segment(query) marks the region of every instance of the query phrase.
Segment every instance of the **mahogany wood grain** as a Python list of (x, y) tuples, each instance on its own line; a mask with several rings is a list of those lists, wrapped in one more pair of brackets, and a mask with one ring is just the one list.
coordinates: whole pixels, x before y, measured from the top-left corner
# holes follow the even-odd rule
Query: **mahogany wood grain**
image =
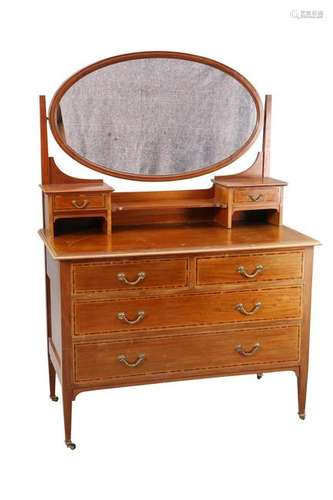
[(99, 390), (132, 386), (161, 383), (201, 379), (206, 379), (214, 377), (219, 377), (252, 374), (276, 372), (291, 371), (297, 375), (298, 371), (297, 363), (288, 361), (280, 362), (272, 362), (266, 365), (260, 364), (242, 365), (237, 365), (229, 367), (218, 367), (199, 369), (188, 371), (181, 371), (169, 372), (166, 374), (151, 374), (139, 375), (131, 378), (129, 384), (129, 379), (121, 378), (117, 378), (94, 382), (75, 383), (73, 387), (74, 400), (78, 394), (88, 391)]
[(111, 196), (113, 189), (103, 183), (95, 184), (85, 184), (69, 183), (66, 188), (63, 184), (53, 184), (42, 186), (44, 205), (44, 228), (49, 238), (53, 240), (54, 236), (68, 231), (64, 230), (64, 225), (57, 224), (58, 219), (72, 219), (71, 226), (73, 231), (81, 229), (83, 218), (103, 218), (104, 222), (103, 226), (105, 235), (110, 236), (112, 231)]
[[(270, 289), (264, 282), (240, 283), (231, 285), (246, 288), (208, 293), (196, 292), (194, 287), (179, 295), (176, 290), (161, 295), (162, 290), (156, 289), (154, 297), (149, 290), (142, 289), (142, 297), (94, 300), (83, 295), (81, 299), (71, 297), (73, 282), (73, 270), (93, 264), (98, 269), (103, 262), (95, 258), (81, 262), (74, 259), (59, 262), (59, 284), (53, 286), (60, 300), (61, 322), (61, 375), (64, 405), (65, 439), (67, 444), (71, 445), (71, 423), (72, 401), (78, 392), (91, 389), (231, 374), (252, 373), (290, 369), (297, 372), (300, 416), (304, 410), (307, 372), (309, 305), (312, 246), (318, 242), (286, 228), (277, 229), (273, 226), (259, 226), (255, 228), (241, 227), (228, 231), (218, 227), (220, 233), (230, 236), (223, 241), (228, 245), (223, 251), (214, 249), (212, 259), (225, 260), (227, 265), (215, 265), (216, 270), (234, 267), (232, 263), (241, 258), (243, 263), (255, 262), (255, 254), (267, 259), (266, 266), (272, 280)], [(126, 337), (122, 341), (119, 332), (109, 330), (109, 337), (105, 338), (102, 333), (96, 333), (104, 339), (96, 342), (96, 334), (86, 333), (104, 328), (119, 321), (113, 314), (119, 312), (115, 305), (129, 306), (128, 313), (135, 312), (134, 305), (154, 306), (148, 310), (148, 329), (139, 330), (140, 325), (125, 325), (122, 331)], [(116, 340), (130, 362), (145, 348), (146, 370), (142, 364), (142, 372), (134, 371), (135, 376), (117, 375), (119, 369), (132, 373), (132, 367), (113, 365)], [(208, 262), (210, 253), (205, 246), (200, 249), (186, 248), (187, 257), (174, 259), (180, 261), (189, 259), (189, 285), (197, 283), (195, 262)], [(138, 239), (133, 242), (133, 236), (142, 240), (142, 236), (161, 238), (161, 228), (126, 228), (128, 238), (126, 242), (127, 248), (137, 245)], [(187, 235), (185, 226), (172, 227), (171, 233), (179, 232), (178, 245), (190, 235), (202, 238), (209, 235), (216, 237), (216, 226), (211, 226), (204, 236), (202, 227), (191, 227)], [(247, 309), (257, 300), (261, 300), (265, 307), (249, 319), (233, 309), (236, 299), (243, 302)], [(304, 286), (279, 286), (279, 278), (302, 279), (302, 258), (305, 253), (304, 270)], [(264, 347), (251, 357), (245, 357), (234, 350), (234, 342), (240, 343), (247, 352), (258, 342)], [(109, 250), (107, 265), (124, 265), (123, 257)], [(84, 313), (82, 317), (84, 330), (75, 331), (86, 336), (74, 335), (72, 329), (77, 327), (77, 309)], [(136, 266), (145, 259), (146, 252), (139, 251), (140, 259), (133, 254), (126, 264)], [(235, 251), (241, 240), (249, 245), (249, 250)], [(192, 326), (192, 331), (182, 325), (193, 322), (193, 317), (198, 323), (196, 327)], [(53, 280), (58, 280), (56, 273), (50, 272), (50, 288)], [(276, 258), (287, 255), (278, 264), (274, 264), (273, 253)], [(50, 348), (52, 364), (60, 366)], [(254, 236), (259, 230), (261, 240), (253, 243)], [(90, 279), (87, 275), (82, 282), (89, 288)], [(220, 321), (222, 316), (222, 322), (217, 324), (212, 332), (213, 321)], [(104, 279), (102, 272), (96, 280), (100, 283)], [(160, 261), (156, 251), (153, 263)], [(174, 255), (170, 252), (167, 260), (173, 261)], [(57, 262), (48, 255), (49, 262)], [(208, 363), (204, 363), (206, 349)], [(271, 250), (263, 248), (266, 242)], [(50, 388), (53, 383), (51, 369)], [(171, 228), (165, 228), (167, 236)], [(164, 273), (166, 281), (169, 273)], [(86, 236), (82, 235), (81, 244)], [(299, 340), (301, 348), (299, 357)], [(235, 319), (236, 312), (240, 317)], [(216, 363), (214, 356), (219, 358)]]
[(52, 340), (53, 350), (61, 363), (62, 345), (61, 315), (61, 306), (60, 297), (61, 293), (60, 270), (60, 263), (53, 259), (47, 251), (46, 256), (46, 272), (49, 282), (48, 289), (49, 313), (50, 317), (49, 334), (49, 338)]
[(194, 208), (217, 207), (221, 207), (221, 202), (217, 201), (213, 198), (211, 199), (183, 200), (176, 200), (164, 201), (164, 200), (153, 203), (150, 201), (133, 203), (129, 202), (118, 204), (114, 203), (112, 207), (112, 211), (133, 210), (155, 210), (181, 208)]
[(146, 192), (115, 192), (112, 197), (113, 226), (171, 223), (185, 223), (203, 221), (208, 221), (214, 218), (215, 210), (223, 205), (220, 200), (215, 199), (215, 191), (213, 187), (208, 189), (190, 190)]
[(67, 194), (60, 194), (54, 195), (54, 210), (79, 210), (77, 211), (96, 208), (104, 208), (106, 204), (105, 195), (101, 193), (73, 193)]
[(310, 324), (311, 310), (311, 296), (312, 282), (313, 260), (313, 248), (309, 248), (305, 250), (305, 263), (304, 268), (305, 282), (303, 290), (303, 313), (302, 322), (303, 324), (301, 342), (301, 361), (298, 376), (298, 408), (299, 416), (304, 419), (305, 417), (305, 411), (306, 397), (308, 373), (309, 359)]
[[(183, 288), (187, 286), (188, 276), (188, 260), (183, 258), (174, 259), (158, 259), (150, 260), (142, 259), (134, 261), (122, 261), (94, 262), (82, 264), (74, 264), (72, 268), (72, 289), (74, 294), (97, 292), (113, 290), (123, 290), (130, 292), (139, 289), (170, 288)], [(123, 274), (127, 281), (134, 284), (129, 284), (124, 280), (119, 279), (119, 273)], [(144, 277), (140, 281), (140, 273), (144, 273)]]
[[(273, 253), (257, 253), (234, 255), (228, 255), (216, 257), (197, 258), (197, 284), (202, 285), (208, 285), (240, 282), (242, 283), (289, 279), (301, 279), (303, 274), (303, 252), (277, 252)], [(248, 275), (256, 274), (253, 277), (242, 274), (239, 269), (241, 266)], [(262, 266), (262, 270), (256, 271), (257, 266)]]
[(60, 293), (61, 307), (61, 319), (62, 341), (62, 363), (61, 367), (62, 371), (62, 386), (63, 408), (64, 420), (65, 440), (66, 446), (71, 446), (72, 406), (73, 396), (73, 373), (72, 369), (73, 363), (73, 353), (71, 337), (71, 321), (70, 280), (70, 265), (66, 263), (62, 263), (60, 267), (60, 271), (61, 289)]
[[(218, 334), (212, 333), (204, 335), (186, 335), (174, 337), (147, 339), (140, 339), (132, 341), (122, 341), (75, 344), (74, 349), (74, 365), (75, 381), (80, 383), (97, 382), (121, 378), (126, 379), (130, 385), (132, 379), (139, 375), (151, 375), (156, 374), (160, 377), (167, 376), (176, 372), (194, 372), (198, 370), (221, 367), (235, 367), (254, 364), (264, 366), (274, 362), (292, 362), (297, 363), (299, 359), (300, 330), (297, 326), (284, 327), (246, 332), (241, 331)], [(128, 367), (119, 361), (118, 356), (123, 354), (130, 363), (135, 362), (141, 354), (145, 355), (143, 361), (135, 367)], [(251, 352), (257, 344), (261, 345), (253, 355), (246, 356), (236, 351), (237, 346), (241, 346), (245, 353)]]
[(127, 203), (147, 203), (151, 202), (151, 206), (162, 201), (191, 201), (211, 199), (214, 198), (214, 188), (212, 187), (206, 189), (181, 190), (171, 191), (173, 190), (155, 191), (122, 192), (115, 192), (113, 196), (113, 200), (116, 204), (121, 205)]
[(103, 192), (112, 192), (113, 188), (102, 182), (95, 184), (90, 184), (79, 182), (73, 183), (51, 184), (46, 184), (40, 186), (43, 192), (47, 193), (45, 194), (70, 193)]
[(47, 270), (46, 261), (47, 255), (46, 248), (44, 248), (45, 275), (46, 309), (46, 320), (47, 342), (48, 362), (49, 384), (49, 393), (52, 400), (56, 400), (55, 388), (56, 378), (56, 374), (54, 364), (52, 363), (49, 344), (49, 340), (52, 336), (51, 321), (52, 321), (50, 287), (50, 279), (47, 274)]
[(266, 95), (265, 98), (264, 119), (263, 140), (263, 172), (262, 176), (265, 177), (269, 175), (270, 171), (270, 163), (271, 141), (271, 119), (272, 99), (272, 95)]
[(242, 203), (253, 204), (259, 205), (263, 203), (279, 202), (279, 188), (269, 188), (265, 187), (261, 188), (255, 187), (257, 188), (237, 188), (233, 190), (233, 201), (237, 204)]
[(261, 187), (268, 186), (266, 187), (277, 186), (286, 186), (287, 182), (268, 177), (259, 177), (247, 175), (244, 173), (238, 175), (232, 176), (214, 176), (214, 184), (230, 188), (243, 187)]
[[(283, 188), (287, 183), (266, 177), (259, 177), (251, 174), (251, 169), (258, 170), (255, 164), (243, 173), (232, 176), (214, 178), (215, 199), (222, 204), (216, 215), (215, 220), (223, 226), (229, 229), (241, 218), (250, 215), (245, 212), (254, 211), (258, 220), (275, 225), (282, 225)], [(243, 214), (238, 213), (242, 210)], [(264, 208), (267, 212), (263, 211)]]
[(40, 95), (39, 98), (40, 123), (40, 136), (41, 158), (41, 179), (43, 184), (46, 184), (50, 182), (49, 162), (48, 147), (47, 123), (46, 104), (46, 99), (44, 95)]
[(97, 179), (86, 179), (76, 178), (64, 173), (60, 169), (57, 165), (53, 157), (49, 157), (48, 176), (48, 182), (43, 182), (42, 187), (45, 185), (47, 186), (52, 185), (66, 184), (67, 185), (71, 184), (90, 185), (94, 186), (98, 184), (103, 185), (103, 180)]
[[(272, 289), (205, 293), (171, 295), (167, 298), (158, 296), (113, 300), (83, 300), (74, 302), (73, 317), (73, 335), (84, 335), (129, 331), (144, 331), (148, 329), (168, 329), (181, 326), (202, 325), (212, 325), (232, 322), (245, 323), (252, 321), (292, 319), (298, 319), (301, 315), (301, 287), (284, 287)], [(125, 313), (128, 320), (133, 321), (140, 316), (140, 311), (144, 312), (144, 318), (132, 325), (118, 318), (118, 313)], [(254, 314), (248, 315), (244, 314), (237, 309), (237, 304), (243, 304), (245, 311), (252, 311), (257, 303), (262, 304)]]
[(162, 224), (189, 224), (204, 223), (209, 224), (214, 218), (217, 208), (213, 207), (211, 203), (205, 207), (194, 207), (191, 202), (187, 207), (185, 206), (189, 203), (184, 201), (179, 204), (174, 202), (173, 205), (154, 207), (151, 205), (149, 209), (131, 210), (117, 210), (112, 212), (113, 220), (113, 234), (117, 226), (139, 226), (154, 225), (159, 226)]
[(115, 227), (112, 233), (112, 240), (104, 234), (89, 231), (75, 234), (63, 234), (53, 239), (49, 238), (43, 231), (38, 231), (53, 258), (60, 260), (74, 260), (155, 255), (172, 255), (202, 253), (214, 253), (236, 251), (247, 251), (296, 248), (318, 245), (317, 241), (285, 226), (276, 226), (265, 224), (233, 227), (232, 231), (213, 223), (188, 225), (189, 224), (123, 227)]

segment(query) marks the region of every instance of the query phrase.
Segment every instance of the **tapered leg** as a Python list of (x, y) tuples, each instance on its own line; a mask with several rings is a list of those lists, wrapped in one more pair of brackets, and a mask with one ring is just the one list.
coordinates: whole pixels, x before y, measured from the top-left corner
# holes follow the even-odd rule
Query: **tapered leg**
[(71, 434), (72, 412), (72, 395), (70, 391), (67, 391), (63, 386), (63, 406), (64, 420), (65, 440), (65, 445), (71, 449), (75, 449), (76, 445), (71, 441)]
[(303, 309), (303, 323), (301, 333), (301, 344), (300, 348), (301, 354), (301, 363), (299, 369), (297, 381), (298, 383), (298, 415), (303, 421), (305, 418), (305, 411), (308, 373), (309, 351), (310, 320), (311, 302), (311, 292), (312, 270), (313, 248), (307, 248), (304, 252), (304, 264)]
[(49, 377), (50, 397), (52, 401), (58, 401), (58, 398), (55, 393), (56, 375), (56, 373), (53, 365), (49, 356), (48, 357), (48, 361)]
[(307, 389), (307, 380), (308, 372), (307, 367), (301, 367), (299, 374), (297, 378), (298, 394), (298, 414), (300, 419), (304, 420), (305, 418), (306, 393)]
[[(51, 331), (51, 321), (50, 288), (50, 279), (47, 273), (47, 269), (46, 260), (47, 262), (46, 254), (46, 250), (44, 251), (45, 257), (45, 272), (46, 306), (47, 333), (47, 350), (49, 350), (49, 340), (52, 334)], [(56, 373), (52, 362), (50, 358), (49, 351), (48, 353), (48, 361), (49, 381), (50, 397), (52, 401), (58, 401), (58, 398), (55, 393)]]

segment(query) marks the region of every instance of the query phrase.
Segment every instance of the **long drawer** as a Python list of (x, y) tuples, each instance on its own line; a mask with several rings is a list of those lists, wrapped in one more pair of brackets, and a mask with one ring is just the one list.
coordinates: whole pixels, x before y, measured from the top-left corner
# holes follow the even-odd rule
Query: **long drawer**
[(151, 329), (162, 329), (182, 326), (209, 325), (232, 322), (240, 322), (287, 319), (292, 318), (296, 319), (301, 317), (301, 304), (302, 290), (300, 286), (270, 289), (192, 294), (188, 293), (155, 297), (146, 297), (118, 300), (99, 300), (75, 301), (73, 307), (73, 335), (80, 335), (98, 334), (123, 331), (130, 332)]
[(187, 269), (188, 267), (186, 258), (161, 259), (122, 261), (109, 261), (97, 263), (78, 264), (74, 264), (72, 268), (72, 286), (74, 294), (97, 292), (116, 290), (125, 290), (130, 291), (143, 288), (166, 288), (183, 287), (187, 286)]
[(303, 272), (303, 252), (295, 252), (281, 253), (276, 252), (274, 253), (257, 253), (221, 256), (217, 257), (197, 258), (197, 285), (212, 285), (228, 283), (266, 281), (273, 280), (294, 279), (298, 279), (302, 278)]
[(249, 365), (263, 365), (271, 363), (288, 362), (299, 362), (299, 326), (290, 326), (224, 333), (212, 333), (166, 337), (128, 341), (119, 341), (75, 344), (74, 349), (74, 377), (77, 383), (95, 382), (123, 378), (134, 378), (138, 376), (169, 374), (177, 372), (191, 372), (227, 367)]

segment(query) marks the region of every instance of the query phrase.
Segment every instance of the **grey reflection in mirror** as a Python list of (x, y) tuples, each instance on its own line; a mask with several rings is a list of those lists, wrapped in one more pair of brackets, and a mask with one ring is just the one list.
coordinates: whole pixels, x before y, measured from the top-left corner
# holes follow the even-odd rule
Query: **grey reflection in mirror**
[(206, 64), (179, 59), (150, 58), (131, 60), (107, 66), (88, 74), (69, 88), (60, 101), (62, 128), (65, 141), (76, 153), (92, 162), (117, 171), (145, 175), (170, 175), (198, 170), (222, 161), (241, 148), (249, 138), (256, 125), (257, 114), (254, 100), (246, 88), (230, 75)]

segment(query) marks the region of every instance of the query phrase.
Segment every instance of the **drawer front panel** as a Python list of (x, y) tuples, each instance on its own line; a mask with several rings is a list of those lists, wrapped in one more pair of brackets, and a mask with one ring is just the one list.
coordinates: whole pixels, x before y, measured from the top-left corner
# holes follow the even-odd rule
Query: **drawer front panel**
[(164, 260), (149, 260), (122, 262), (104, 262), (96, 264), (74, 264), (72, 269), (73, 273), (73, 293), (96, 292), (115, 290), (134, 290), (140, 288), (164, 288), (183, 287), (187, 286), (187, 273), (188, 263), (187, 259), (180, 259)]
[(72, 193), (67, 194), (54, 195), (54, 210), (85, 210), (100, 208), (105, 208), (105, 195), (102, 193), (88, 194), (86, 193), (82, 194)]
[(183, 326), (210, 325), (224, 323), (296, 318), (301, 317), (301, 287), (287, 287), (274, 289), (196, 294), (171, 295), (162, 297), (149, 297), (121, 300), (79, 301), (74, 303), (73, 322), (73, 335), (84, 335), (114, 332), (133, 332), (142, 330), (168, 328)]
[(303, 274), (303, 252), (290, 252), (284, 253), (230, 255), (213, 258), (199, 258), (197, 261), (197, 285), (209, 285), (229, 283), (277, 280), (288, 279), (301, 279)]
[(254, 187), (256, 188), (240, 188), (234, 189), (233, 200), (235, 204), (241, 203), (242, 204), (252, 204), (275, 203), (279, 203), (279, 188), (260, 188)]
[(130, 377), (168, 373), (222, 368), (222, 367), (265, 364), (280, 362), (299, 362), (299, 326), (294, 326), (279, 328), (261, 329), (253, 331), (246, 331), (189, 335), (128, 341), (107, 342), (76, 344), (74, 348), (74, 368), (75, 380), (80, 383)]

